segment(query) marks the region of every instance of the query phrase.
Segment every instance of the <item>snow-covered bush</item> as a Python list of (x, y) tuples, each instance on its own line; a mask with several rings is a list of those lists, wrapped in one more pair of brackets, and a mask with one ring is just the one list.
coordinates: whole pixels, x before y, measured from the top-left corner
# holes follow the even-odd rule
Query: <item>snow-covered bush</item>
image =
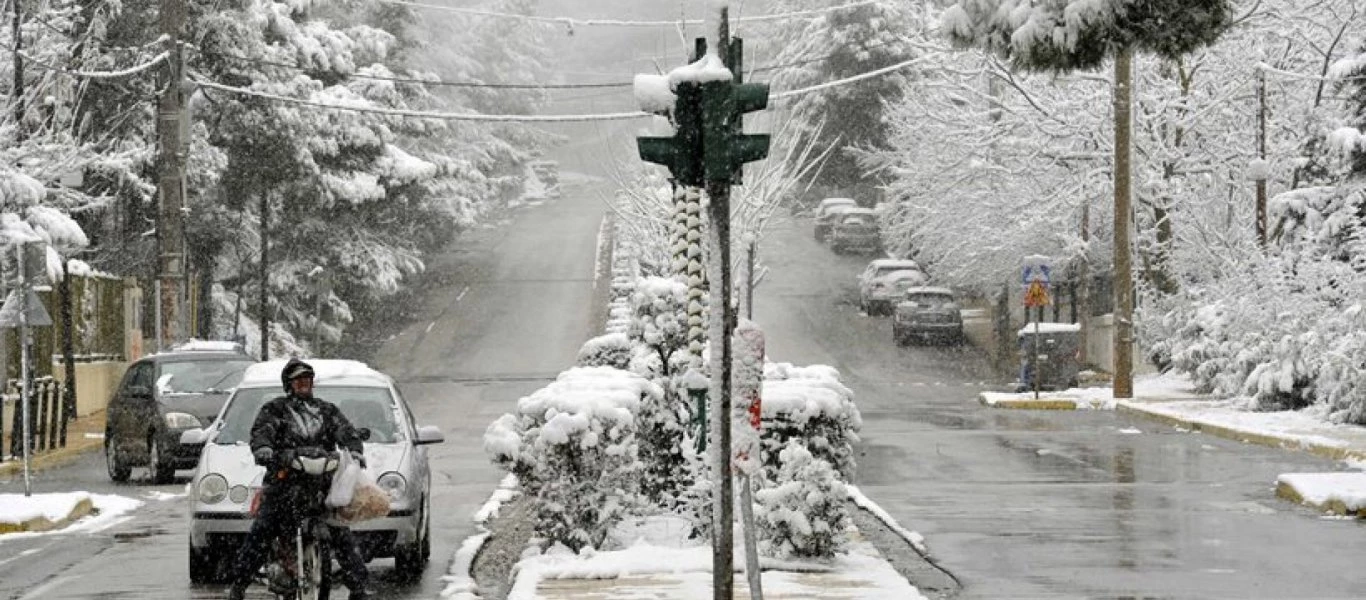
[(577, 365), (581, 367), (592, 367), (605, 366), (625, 370), (630, 365), (632, 350), (632, 344), (625, 333), (609, 333), (604, 335), (592, 338), (583, 344), (578, 352)]
[(562, 372), (555, 382), (519, 400), (516, 414), (505, 414), (487, 427), (483, 446), (495, 463), (517, 476), (526, 494), (535, 498), (535, 532), (550, 543), (559, 542), (576, 551), (586, 547), (599, 547), (612, 527), (641, 502), (638, 489), (641, 465), (638, 459), (636, 419), (643, 402), (657, 401), (663, 390), (637, 374), (608, 367), (581, 367)]
[(762, 396), (762, 422), (761, 440), (765, 468), (771, 471), (779, 468), (779, 452), (794, 440), (799, 441), (817, 458), (830, 463), (845, 481), (852, 481), (856, 470), (856, 462), (853, 445), (859, 441), (857, 433), (862, 424), (860, 413), (853, 401), (853, 392), (841, 383), (837, 369), (823, 365), (797, 367), (787, 363), (766, 363)]
[(781, 558), (830, 558), (845, 549), (849, 541), (848, 530), (852, 524), (847, 508), (847, 491), (836, 470), (827, 462), (816, 457), (797, 440), (790, 440), (778, 454), (778, 466), (769, 482), (755, 494), (755, 514), (759, 538), (758, 547), (761, 554)]
[(632, 316), (629, 335), (637, 351), (630, 369), (663, 387), (664, 393), (656, 399), (647, 400), (643, 403), (638, 421), (640, 450), (644, 471), (641, 482), (642, 493), (657, 505), (670, 508), (676, 505), (679, 496), (693, 480), (686, 468), (688, 431), (686, 426), (691, 416), (685, 393), (675, 379), (687, 358), (686, 345), (687, 324), (686, 305), (688, 294), (688, 286), (671, 278), (645, 277), (637, 279), (631, 299)]

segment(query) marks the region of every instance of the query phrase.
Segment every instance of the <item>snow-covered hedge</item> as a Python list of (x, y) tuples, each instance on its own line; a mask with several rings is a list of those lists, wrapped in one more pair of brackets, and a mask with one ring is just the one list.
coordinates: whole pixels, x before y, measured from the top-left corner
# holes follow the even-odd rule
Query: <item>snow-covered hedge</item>
[(827, 461), (814, 457), (807, 447), (792, 439), (777, 454), (778, 467), (764, 487), (755, 493), (755, 514), (759, 537), (759, 550), (763, 555), (781, 558), (828, 558), (845, 549), (849, 541), (848, 531), (852, 523), (846, 507), (847, 491), (838, 474)]
[(816, 458), (826, 461), (837, 470), (844, 481), (852, 481), (856, 470), (856, 461), (853, 447), (859, 440), (857, 433), (862, 424), (860, 413), (853, 401), (853, 392), (840, 382), (838, 370), (826, 365), (800, 367), (785, 363), (766, 363), (765, 368), (762, 402), (763, 427), (761, 437), (766, 469), (775, 470), (780, 467), (779, 453), (793, 439), (801, 441)]
[(632, 343), (625, 333), (618, 333), (607, 334), (590, 339), (581, 346), (577, 359), (577, 365), (581, 367), (596, 367), (603, 366), (626, 370), (630, 364), (632, 355)]
[(483, 446), (495, 463), (517, 476), (526, 493), (535, 498), (537, 535), (551, 543), (558, 542), (576, 551), (586, 547), (599, 547), (610, 529), (639, 503), (638, 481), (641, 468), (638, 458), (636, 420), (642, 402), (659, 399), (663, 390), (637, 374), (608, 367), (581, 367), (562, 372), (555, 382), (519, 400), (516, 413), (503, 415), (487, 428)]

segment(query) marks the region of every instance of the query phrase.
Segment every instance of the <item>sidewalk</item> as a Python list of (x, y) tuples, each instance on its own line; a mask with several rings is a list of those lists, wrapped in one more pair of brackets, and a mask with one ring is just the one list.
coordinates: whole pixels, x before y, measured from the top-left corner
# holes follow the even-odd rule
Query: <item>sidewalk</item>
[[(544, 562), (525, 562), (507, 599), (570, 600), (675, 600), (708, 598), (712, 596), (711, 550), (709, 546), (690, 549), (639, 547), (617, 552), (606, 552), (590, 558), (568, 557), (560, 561), (546, 556)], [(874, 547), (856, 535), (848, 554), (839, 556), (833, 565), (803, 565), (764, 560), (762, 574), (764, 598), (774, 600), (923, 600), (924, 596), (888, 563)], [(733, 599), (744, 600), (751, 598), (742, 556), (737, 555)]]
[(1186, 379), (1175, 376), (1151, 376), (1135, 380), (1133, 399), (1114, 399), (1109, 387), (1080, 388), (1057, 392), (1041, 392), (1037, 399), (1033, 393), (981, 393), (978, 398), (984, 405), (996, 408), (1035, 410), (1114, 410), (1133, 414), (1178, 428), (1241, 442), (1309, 453), (1333, 460), (1346, 461), (1353, 470), (1324, 473), (1281, 473), (1276, 482), (1276, 496), (1332, 514), (1366, 518), (1366, 462), (1366, 426), (1332, 424), (1301, 411), (1257, 412), (1243, 410), (1240, 399), (1214, 397), (1195, 393)]
[[(102, 410), (79, 418), (67, 423), (67, 446), (35, 452), (30, 464), (30, 469), (34, 471), (57, 467), (74, 461), (85, 453), (102, 449), (106, 413)], [(22, 477), (23, 462), (21, 457), (11, 457), (5, 454), (5, 461), (0, 463), (0, 483), (4, 483), (13, 479)], [(10, 423), (5, 422), (6, 429), (4, 441), (7, 450), (10, 443), (9, 430)]]

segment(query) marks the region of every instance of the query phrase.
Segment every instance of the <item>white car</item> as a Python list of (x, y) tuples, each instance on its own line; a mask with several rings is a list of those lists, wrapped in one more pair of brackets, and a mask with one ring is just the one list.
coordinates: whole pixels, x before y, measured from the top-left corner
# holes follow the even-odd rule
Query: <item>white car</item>
[(856, 201), (850, 198), (826, 198), (819, 203), (814, 212), (814, 236), (817, 241), (824, 241), (830, 234), (836, 216), (846, 210), (857, 207)]
[[(426, 445), (445, 441), (437, 427), (416, 425), (408, 406), (391, 378), (355, 360), (310, 360), (315, 372), (315, 395), (336, 405), (354, 426), (370, 430), (364, 448), (367, 470), (390, 496), (390, 513), (385, 517), (361, 522), (351, 527), (366, 559), (393, 556), (399, 576), (412, 577), (422, 573), (430, 553), (431, 484)], [(249, 444), (250, 431), (261, 405), (283, 393), (280, 375), (286, 361), (276, 360), (251, 365), (209, 428), (184, 431), (181, 443), (201, 443), (205, 445), (189, 487), (189, 571), (192, 582), (216, 581), (225, 575), (253, 520), (250, 509), (266, 470), (255, 464)]]
[[(923, 285), (929, 280), (916, 261), (907, 259), (885, 259), (873, 259), (857, 278), (859, 286), (860, 298), (860, 307), (870, 314), (867, 302), (873, 294), (874, 285), (880, 278), (897, 271), (914, 271), (920, 273), (924, 279), (919, 285)], [(890, 309), (890, 304), (886, 307)]]
[(867, 293), (861, 297), (861, 307), (865, 313), (871, 316), (886, 315), (892, 314), (893, 308), (902, 299), (909, 290), (923, 286), (927, 283), (928, 279), (924, 273), (914, 270), (897, 270), (875, 278), (869, 284)]

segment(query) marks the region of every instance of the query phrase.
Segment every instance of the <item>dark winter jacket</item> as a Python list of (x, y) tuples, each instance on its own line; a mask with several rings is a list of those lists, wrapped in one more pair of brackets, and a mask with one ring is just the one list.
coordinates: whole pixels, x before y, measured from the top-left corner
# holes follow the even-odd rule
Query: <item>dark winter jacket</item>
[(363, 445), (360, 433), (334, 404), (318, 398), (303, 399), (286, 396), (280, 396), (265, 403), (260, 409), (252, 427), (250, 446), (254, 454), (261, 449), (267, 447), (273, 452), (275, 465), (266, 465), (268, 472), (264, 484), (268, 491), (286, 481), (278, 476), (284, 466), (283, 462), (291, 452), (299, 448), (313, 446), (327, 450), (338, 449), (359, 454), (363, 453)]

